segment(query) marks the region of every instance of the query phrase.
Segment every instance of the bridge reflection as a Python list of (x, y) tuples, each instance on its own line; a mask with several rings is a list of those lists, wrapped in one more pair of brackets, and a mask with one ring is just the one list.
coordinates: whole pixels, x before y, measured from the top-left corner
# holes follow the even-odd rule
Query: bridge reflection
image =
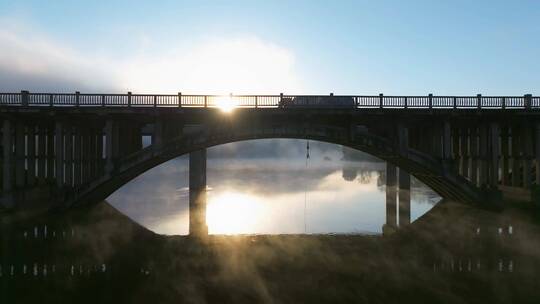
[[(489, 300), (525, 302), (540, 300), (540, 293), (533, 283), (539, 279), (536, 270), (540, 265), (539, 224), (527, 215), (528, 210), (513, 208), (497, 213), (451, 202), (445, 202), (436, 206), (413, 224), (385, 236), (337, 235), (209, 236), (205, 239), (186, 237), (165, 237), (153, 234), (104, 203), (70, 211), (64, 214), (47, 214), (23, 217), (6, 214), (1, 218), (0, 290), (5, 303), (34, 301), (41, 303), (55, 302), (59, 298), (72, 302), (105, 297), (117, 301), (124, 301), (135, 296), (142, 302), (156, 297), (170, 303), (179, 296), (208, 297), (226, 302), (260, 302), (267, 296), (259, 284), (277, 286), (282, 291), (271, 296), (276, 301), (291, 297), (296, 301), (303, 302), (318, 294), (323, 302), (360, 298), (393, 300), (396, 291), (405, 288), (408, 292), (399, 294), (401, 300), (410, 302), (428, 300), (438, 302), (451, 297), (477, 297)], [(247, 299), (237, 299), (234, 294), (246, 294)], [(300, 290), (292, 282), (305, 282)], [(331, 297), (324, 292), (328, 287), (333, 290)], [(505, 286), (503, 291), (495, 286)]]

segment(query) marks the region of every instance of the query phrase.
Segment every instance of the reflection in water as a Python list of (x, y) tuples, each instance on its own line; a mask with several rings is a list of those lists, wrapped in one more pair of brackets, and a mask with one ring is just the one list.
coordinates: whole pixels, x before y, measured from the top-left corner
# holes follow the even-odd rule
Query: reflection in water
[[(357, 233), (380, 234), (385, 221), (385, 163), (361, 152), (334, 145), (312, 141), (309, 161), (305, 159), (305, 141), (293, 140), (260, 140), (220, 146), (208, 150), (207, 179), (208, 186), (207, 219), (208, 229), (210, 234), (278, 234), (323, 233)], [(182, 157), (151, 170), (113, 194), (108, 201), (122, 212), (154, 232), (171, 235), (188, 233), (189, 227), (188, 202), (189, 198), (187, 157)], [(428, 211), (441, 198), (413, 178), (412, 183), (411, 216), (412, 221)], [(260, 152), (265, 158), (255, 158), (253, 153)]]
[(257, 197), (252, 196), (235, 192), (223, 192), (216, 195), (210, 195), (207, 208), (207, 223), (209, 227), (209, 233), (232, 234), (244, 233), (247, 231), (252, 231), (262, 226), (263, 221), (265, 216), (268, 216), (267, 206), (260, 201)]
[[(414, 223), (388, 236), (338, 235), (220, 236), (213, 235), (203, 241), (187, 237), (166, 237), (157, 235), (138, 225), (105, 203), (61, 213), (51, 213), (29, 217), (4, 213), (0, 218), (0, 303), (176, 303), (180, 301), (190, 303), (357, 303), (538, 303), (540, 296), (538, 286), (540, 263), (540, 229), (537, 209), (508, 205), (505, 211), (497, 213), (451, 202), (443, 202), (435, 206)], [(223, 196), (222, 203), (232, 198), (235, 202), (252, 201), (249, 196), (239, 198), (234, 192)], [(217, 202), (216, 212), (228, 212)], [(240, 223), (235, 229), (244, 230)], [(259, 212), (249, 208), (250, 214)]]

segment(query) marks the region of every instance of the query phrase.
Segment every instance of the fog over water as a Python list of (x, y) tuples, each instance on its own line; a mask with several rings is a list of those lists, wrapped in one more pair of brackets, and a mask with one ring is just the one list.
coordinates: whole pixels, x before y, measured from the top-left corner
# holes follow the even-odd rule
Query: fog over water
[[(284, 139), (270, 139), (239, 142), (208, 148), (207, 179), (208, 188), (207, 209), (207, 221), (210, 234), (250, 234), (353, 233), (380, 234), (385, 220), (385, 163), (365, 153), (332, 144), (310, 141), (310, 158), (306, 158), (306, 140)], [(172, 235), (184, 235), (188, 233), (189, 218), (188, 155), (170, 161), (148, 171), (120, 189), (107, 199), (112, 205), (131, 218), (156, 233)], [(416, 179), (411, 178), (411, 222), (430, 210), (441, 198)]]

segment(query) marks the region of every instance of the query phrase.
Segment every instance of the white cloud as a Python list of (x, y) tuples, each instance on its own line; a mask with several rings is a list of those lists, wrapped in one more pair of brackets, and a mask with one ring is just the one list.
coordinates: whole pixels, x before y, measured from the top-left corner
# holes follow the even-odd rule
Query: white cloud
[(14, 29), (0, 29), (0, 90), (16, 91), (26, 89), (33, 91), (126, 91), (141, 92), (174, 93), (181, 91), (185, 93), (272, 93), (298, 91), (302, 89), (301, 81), (295, 70), (295, 56), (287, 49), (256, 37), (210, 38), (188, 45), (177, 45), (149, 54), (137, 49), (118, 60), (113, 56), (104, 56), (102, 51), (98, 53), (78, 50), (40, 34)]

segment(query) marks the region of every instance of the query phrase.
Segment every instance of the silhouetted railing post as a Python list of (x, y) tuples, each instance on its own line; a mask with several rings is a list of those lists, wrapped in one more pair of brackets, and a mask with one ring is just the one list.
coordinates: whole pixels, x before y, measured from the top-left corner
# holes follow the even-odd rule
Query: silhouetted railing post
[(24, 106), (28, 106), (29, 96), (29, 91), (21, 91), (21, 105)]
[(79, 107), (80, 103), (80, 93), (81, 92), (77, 91), (75, 93), (75, 103), (76, 107)]
[(180, 92), (178, 92), (178, 107), (182, 107), (182, 93)]
[(258, 96), (255, 96), (255, 108), (258, 108)]
[(207, 108), (207, 97), (205, 94), (204, 99), (204, 108)]
[(457, 99), (454, 95), (453, 100), (453, 108), (456, 109), (457, 107)]
[(481, 94), (477, 94), (477, 108), (480, 109), (481, 109), (482, 101), (482, 96)]
[(153, 106), (156, 107), (157, 107), (157, 95), (154, 95), (153, 98)]
[(502, 106), (501, 104), (502, 108), (502, 109), (506, 109), (506, 98), (504, 97), (502, 97)]
[(524, 97), (524, 103), (525, 109), (529, 109), (531, 108), (532, 100), (532, 94), (525, 94)]
[(379, 95), (379, 106), (382, 110), (383, 106), (383, 95), (381, 92)]
[(105, 95), (101, 95), (101, 104), (104, 108), (105, 104)]
[(432, 109), (433, 105), (432, 98), (433, 100), (433, 94), (429, 93), (431, 94), (428, 94), (428, 105), (429, 109)]
[(49, 106), (52, 107), (53, 105), (53, 101), (54, 97), (53, 99), (53, 94), (49, 94)]
[(280, 97), (278, 106), (282, 105), (283, 101), (283, 93), (280, 93)]
[(407, 97), (404, 97), (404, 108), (407, 109), (408, 107), (408, 102)]
[(127, 95), (127, 101), (128, 107), (131, 107), (131, 102), (132, 92), (128, 92)]

